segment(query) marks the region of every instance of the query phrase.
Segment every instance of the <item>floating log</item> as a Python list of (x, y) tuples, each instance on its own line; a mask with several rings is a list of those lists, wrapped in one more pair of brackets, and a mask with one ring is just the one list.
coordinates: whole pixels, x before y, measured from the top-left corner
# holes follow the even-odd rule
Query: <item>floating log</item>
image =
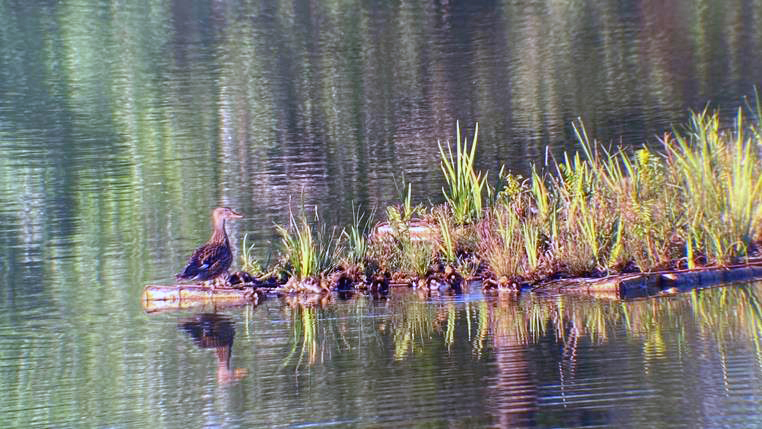
[[(762, 278), (762, 258), (755, 258), (748, 263), (726, 267), (715, 267), (687, 270), (625, 274), (601, 278), (582, 278), (557, 280), (534, 287), (532, 291), (568, 294), (583, 294), (603, 298), (617, 299), (643, 297), (677, 293), (700, 287), (705, 287), (738, 281), (752, 280)], [(142, 300), (145, 311), (149, 312), (195, 308), (199, 306), (235, 306), (259, 303), (265, 296), (265, 291), (261, 288), (212, 288), (195, 284), (176, 285), (148, 285), (144, 288)], [(409, 283), (399, 284), (393, 283), (389, 286), (409, 286)], [(283, 292), (279, 289), (269, 289), (271, 293)]]
[(176, 285), (146, 285), (143, 291), (142, 302), (145, 311), (150, 312), (165, 310), (180, 310), (204, 305), (229, 306), (256, 304), (264, 297), (264, 292), (254, 288), (244, 288), (240, 289), (230, 288), (212, 288), (196, 284)]
[(396, 227), (387, 222), (378, 223), (374, 228), (372, 235), (373, 238), (378, 239), (382, 239), (386, 237), (394, 237), (403, 230), (407, 232), (411, 241), (432, 241), (437, 239), (438, 233), (438, 229), (423, 220), (417, 219), (413, 219), (404, 224)]
[(552, 282), (536, 287), (534, 291), (551, 291), (559, 293), (578, 294), (583, 294), (617, 299), (643, 297), (686, 291), (694, 288), (718, 285), (724, 283), (762, 278), (762, 260), (755, 260), (747, 264), (737, 265), (726, 267), (715, 267), (686, 270), (646, 273), (626, 274), (600, 278), (565, 279)]

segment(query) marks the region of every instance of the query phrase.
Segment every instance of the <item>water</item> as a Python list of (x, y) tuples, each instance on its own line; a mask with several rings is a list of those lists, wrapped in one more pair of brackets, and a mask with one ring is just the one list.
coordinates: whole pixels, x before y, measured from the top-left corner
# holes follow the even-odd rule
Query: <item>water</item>
[[(210, 209), (226, 204), (247, 214), (230, 231), (237, 246), (245, 233), (263, 258), (275, 240), (273, 223), (286, 220), (289, 204), (316, 205), (325, 220), (342, 224), (350, 219), (353, 204), (376, 208), (398, 201), (401, 176), (412, 184), (414, 202), (442, 201), (436, 141), (452, 141), (456, 119), (471, 133), (479, 121), (478, 167), (495, 173), (503, 163), (519, 173), (575, 147), (570, 123), (579, 116), (597, 139), (626, 145), (659, 144), (654, 138), (709, 102), (730, 114), (762, 81), (762, 6), (756, 1), (426, 3), (219, 2), (0, 2), (0, 388), (0, 426), (7, 427), (464, 426), (661, 426), (750, 427), (758, 424), (761, 409), (758, 284), (705, 291), (699, 294), (621, 304), (570, 298), (483, 298), (479, 294), (430, 300), (407, 294), (381, 301), (361, 297), (303, 310), (272, 299), (257, 308), (205, 309), (195, 312), (146, 314), (138, 299), (146, 283), (170, 283), (192, 249), (207, 238)], [(191, 323), (233, 333), (233, 345), (205, 349), (181, 325)]]
[(484, 297), (477, 292), (457, 297), (422, 298), (410, 290), (397, 290), (386, 300), (357, 295), (347, 302), (334, 298), (313, 307), (292, 306), (279, 300), (269, 300), (257, 307), (202, 309), (192, 312), (143, 313), (137, 310), (124, 322), (103, 310), (81, 315), (46, 314), (35, 318), (39, 311), (27, 310), (13, 329), (2, 330), (2, 374), (6, 385), (2, 411), (3, 426), (172, 427), (298, 427), (321, 426), (362, 427), (486, 426), (589, 427), (609, 426), (712, 427), (753, 427), (756, 423), (762, 396), (762, 354), (759, 341), (762, 282), (701, 291), (671, 298), (621, 303), (569, 297), (498, 296)]

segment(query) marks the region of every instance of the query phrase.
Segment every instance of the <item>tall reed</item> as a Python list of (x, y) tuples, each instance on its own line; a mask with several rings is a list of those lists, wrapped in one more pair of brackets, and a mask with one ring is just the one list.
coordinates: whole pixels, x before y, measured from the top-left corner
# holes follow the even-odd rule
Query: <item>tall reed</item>
[(448, 189), (443, 188), (443, 193), (457, 223), (462, 224), (479, 219), (482, 215), (483, 202), (489, 191), (487, 183), (487, 174), (477, 173), (474, 166), (478, 135), (478, 123), (476, 127), (473, 139), (470, 145), (467, 138), (462, 139), (459, 121), (456, 125), (457, 130), (456, 151), (453, 155), (452, 149), (448, 144), (446, 153), (441, 143), (438, 143), (441, 162), (441, 167)]
[(341, 245), (335, 228), (328, 228), (326, 224), (322, 223), (315, 207), (315, 223), (313, 227), (308, 221), (306, 211), (303, 205), (297, 216), (289, 209), (289, 223), (288, 227), (276, 225), (276, 230), (281, 236), (285, 259), (287, 263), (290, 275), (300, 280), (312, 277), (319, 277), (335, 269), (341, 250)]
[(525, 250), (520, 231), (520, 220), (516, 212), (509, 207), (504, 207), (494, 211), (494, 215), (484, 229), (480, 247), (480, 252), (483, 258), (498, 276), (516, 277), (525, 273)]
[(738, 256), (746, 256), (754, 238), (754, 224), (760, 213), (762, 186), (762, 173), (759, 160), (760, 141), (745, 135), (742, 109), (738, 109), (735, 130), (721, 130), (719, 113), (710, 113), (706, 110), (693, 114), (688, 132), (666, 136), (663, 142), (672, 167), (676, 170), (679, 181), (677, 185), (682, 187), (687, 220), (686, 250), (689, 264), (694, 266), (696, 252), (700, 252), (710, 261), (723, 265), (731, 264)]
[(369, 215), (363, 212), (361, 213), (360, 208), (355, 208), (353, 203), (353, 217), (352, 224), (347, 228), (342, 231), (342, 236), (346, 243), (346, 254), (347, 262), (352, 265), (363, 266), (366, 257), (369, 251), (369, 237), (372, 227), (373, 211)]
[(457, 258), (457, 244), (453, 236), (453, 226), (445, 213), (439, 212), (435, 215), (440, 229), (439, 249), (445, 263), (453, 264)]
[(261, 275), (263, 271), (262, 267), (258, 260), (254, 257), (253, 253), (255, 245), (255, 243), (247, 244), (248, 234), (244, 234), (243, 240), (242, 240), (240, 257), (241, 261), (241, 270), (245, 271), (254, 275), (257, 276)]

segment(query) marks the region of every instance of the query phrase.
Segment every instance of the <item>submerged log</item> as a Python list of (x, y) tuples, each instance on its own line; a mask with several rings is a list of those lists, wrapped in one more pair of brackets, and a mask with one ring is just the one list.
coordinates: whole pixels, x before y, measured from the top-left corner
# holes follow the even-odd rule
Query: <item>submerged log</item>
[(229, 306), (256, 304), (265, 297), (263, 291), (253, 288), (244, 288), (240, 289), (230, 288), (217, 288), (213, 289), (209, 287), (195, 284), (179, 284), (175, 285), (146, 285), (143, 291), (142, 300), (144, 310), (149, 312), (172, 309), (177, 310), (190, 308), (202, 305)]
[(715, 286), (724, 283), (762, 278), (762, 260), (754, 260), (747, 264), (724, 267), (716, 267), (664, 272), (626, 274), (600, 278), (564, 279), (537, 286), (534, 291), (550, 291), (559, 293), (582, 294), (616, 299), (644, 297), (678, 292), (703, 287)]

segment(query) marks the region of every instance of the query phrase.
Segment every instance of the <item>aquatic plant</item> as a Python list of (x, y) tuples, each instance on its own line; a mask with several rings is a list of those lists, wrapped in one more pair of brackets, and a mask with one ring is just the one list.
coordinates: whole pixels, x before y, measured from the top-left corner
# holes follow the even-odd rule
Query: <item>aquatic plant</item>
[(600, 175), (601, 169), (601, 161), (595, 154), (584, 127), (575, 125), (574, 129), (578, 140), (586, 156), (585, 160), (578, 151), (572, 157), (564, 153), (564, 162), (554, 165), (559, 177), (553, 182), (563, 211), (558, 240), (559, 244), (557, 259), (563, 262), (567, 271), (576, 275), (588, 273), (594, 270), (605, 270), (609, 248), (613, 243), (616, 215), (607, 194), (603, 192)]
[(252, 274), (256, 276), (263, 271), (261, 265), (258, 260), (253, 256), (254, 248), (256, 243), (252, 243), (247, 246), (248, 233), (246, 233), (242, 239), (241, 248), (240, 258), (241, 262), (241, 269)]
[(478, 123), (476, 126), (473, 139), (470, 145), (467, 138), (462, 139), (459, 122), (455, 124), (457, 129), (456, 150), (454, 155), (451, 148), (448, 144), (446, 153), (442, 144), (438, 143), (442, 170), (448, 189), (443, 188), (443, 193), (457, 223), (462, 224), (478, 219), (482, 216), (483, 200), (489, 192), (487, 181), (487, 174), (477, 173), (474, 166), (478, 135)]
[(423, 215), (425, 210), (422, 204), (414, 205), (412, 203), (412, 183), (406, 183), (403, 173), (400, 187), (395, 180), (394, 184), (399, 196), (399, 204), (388, 206), (386, 210), (387, 218), (390, 223), (395, 223), (399, 226), (403, 226), (415, 217)]
[(440, 253), (444, 262), (450, 264), (456, 262), (457, 256), (456, 252), (457, 250), (456, 243), (453, 236), (453, 225), (451, 225), (450, 220), (446, 214), (440, 211), (436, 213), (436, 217), (440, 232), (440, 238), (438, 242), (438, 245)]
[(695, 252), (700, 252), (707, 258), (721, 265), (731, 264), (737, 257), (746, 255), (753, 242), (755, 220), (760, 214), (760, 195), (762, 191), (762, 172), (758, 157), (760, 141), (745, 135), (742, 109), (738, 109), (735, 130), (721, 130), (719, 113), (710, 113), (706, 110), (692, 115), (689, 131), (666, 136), (663, 142), (671, 164), (675, 168), (684, 192), (687, 226), (686, 249), (689, 265), (695, 265)]
[(533, 272), (538, 269), (540, 261), (539, 255), (540, 239), (540, 227), (533, 222), (528, 221), (521, 224), (521, 230), (524, 249), (526, 257), (526, 271)]
[[(655, 268), (661, 268), (675, 257), (671, 241), (680, 224), (679, 213), (675, 208), (674, 190), (667, 181), (668, 173), (664, 164), (646, 148), (640, 149), (632, 156), (622, 150), (611, 152), (590, 141), (582, 125), (574, 128), (585, 157), (584, 161), (578, 152), (571, 158), (565, 155), (565, 163), (555, 166), (561, 178), (557, 184), (565, 211), (560, 230), (566, 237), (559, 241), (573, 244), (572, 238), (578, 233), (582, 241), (578, 246), (571, 246), (571, 254), (589, 254), (588, 264), (579, 259), (576, 270), (584, 271), (592, 269), (615, 271), (622, 269), (633, 263), (642, 271), (649, 271)], [(559, 259), (567, 261), (569, 253), (559, 255)]]
[(524, 273), (524, 248), (519, 231), (520, 220), (514, 210), (506, 208), (495, 211), (482, 230), (480, 253), (493, 272), (500, 276), (515, 277)]
[(287, 269), (290, 275), (299, 281), (309, 278), (320, 277), (335, 269), (341, 252), (341, 247), (336, 228), (328, 228), (326, 224), (321, 222), (315, 206), (314, 225), (309, 224), (304, 206), (302, 206), (297, 216), (289, 209), (289, 223), (288, 227), (276, 225), (276, 229), (281, 237)]
[[(400, 213), (401, 214), (400, 219), (403, 222), (407, 222), (411, 220), (413, 216), (416, 212), (416, 208), (412, 204), (412, 183), (407, 183), (407, 190), (402, 199), (402, 203)], [(404, 180), (403, 183), (404, 186)]]
[[(446, 203), (428, 210), (412, 204), (412, 186), (403, 184), (400, 203), (386, 208), (387, 224), (383, 234), (371, 234), (370, 218), (353, 211), (353, 224), (342, 232), (346, 263), (390, 274), (398, 273), (397, 282), (430, 274), (446, 264), (467, 275), (483, 273), (516, 281), (541, 282), (555, 276), (585, 276), (638, 271), (644, 272), (712, 264), (726, 265), (742, 261), (759, 251), (762, 238), (762, 139), (759, 131), (760, 103), (757, 99), (751, 121), (739, 109), (732, 129), (722, 129), (719, 113), (695, 112), (686, 128), (663, 135), (661, 152), (647, 146), (632, 150), (624, 148), (609, 149), (590, 138), (580, 121), (573, 128), (580, 150), (563, 154), (557, 162), (554, 156), (542, 171), (534, 166), (528, 179), (501, 168), (494, 191), (486, 184), (487, 174), (477, 173), (474, 167), (478, 128), (471, 143), (462, 138), (458, 123), (455, 149), (439, 144)], [(326, 228), (311, 228), (303, 212), (300, 216), (291, 215), (289, 228), (279, 227), (285, 251), (286, 265), (294, 277), (318, 276), (334, 269), (337, 264), (332, 260), (342, 246)], [(428, 236), (410, 236), (413, 226), (424, 225), (432, 230)]]
[(263, 267), (268, 267), (271, 265), (272, 253), (272, 249), (271, 247), (267, 257), (263, 263), (255, 256), (254, 251), (256, 243), (248, 244), (248, 233), (245, 233), (241, 245), (241, 251), (240, 255), (241, 265), (241, 270), (249, 273), (256, 277), (262, 277), (271, 274), (273, 270), (267, 273)]
[(409, 239), (401, 241), (401, 264), (400, 268), (402, 272), (413, 274), (419, 278), (425, 278), (434, 260), (436, 250), (434, 244), (427, 241), (414, 241)]
[(360, 212), (360, 208), (355, 208), (354, 203), (352, 208), (353, 214), (352, 224), (342, 231), (342, 236), (346, 243), (346, 259), (348, 264), (362, 267), (369, 250), (369, 235), (373, 226), (373, 211), (369, 215), (363, 212)]

